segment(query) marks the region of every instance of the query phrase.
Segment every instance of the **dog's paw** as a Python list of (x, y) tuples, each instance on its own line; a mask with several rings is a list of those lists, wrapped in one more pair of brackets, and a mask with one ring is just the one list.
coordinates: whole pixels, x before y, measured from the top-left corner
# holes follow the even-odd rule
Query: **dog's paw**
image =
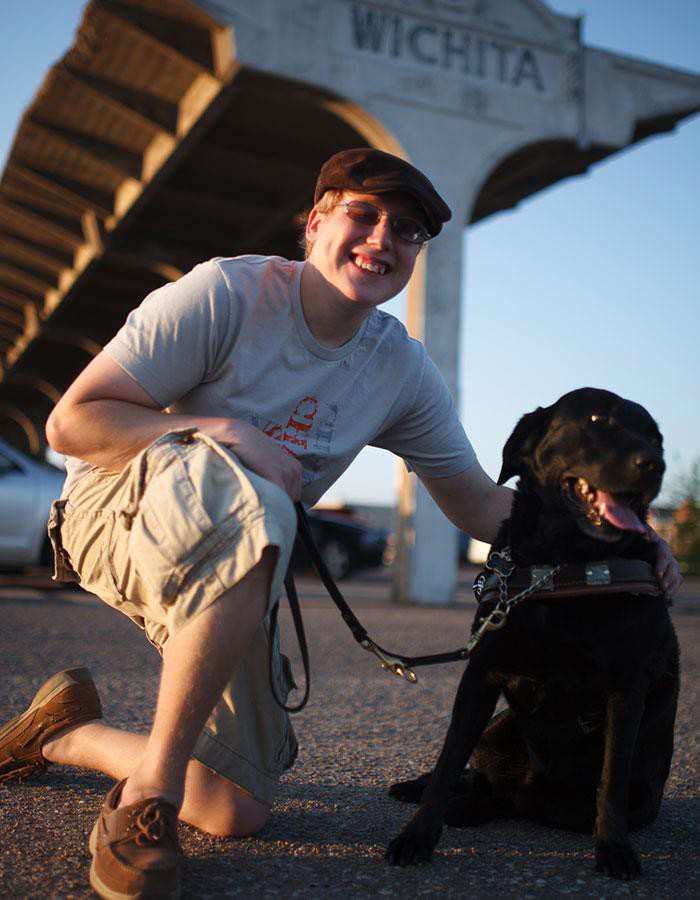
[(595, 844), (595, 870), (609, 876), (625, 880), (635, 879), (642, 874), (641, 866), (639, 858), (629, 842), (625, 841), (601, 840)]
[(421, 774), (418, 778), (399, 782), (392, 784), (389, 789), (389, 795), (394, 799), (408, 803), (419, 803), (422, 797), (423, 792), (429, 780), (431, 772)]
[(399, 835), (391, 841), (385, 853), (385, 858), (390, 864), (404, 867), (430, 861), (433, 851), (441, 832), (441, 827), (435, 835), (414, 829), (410, 826)]

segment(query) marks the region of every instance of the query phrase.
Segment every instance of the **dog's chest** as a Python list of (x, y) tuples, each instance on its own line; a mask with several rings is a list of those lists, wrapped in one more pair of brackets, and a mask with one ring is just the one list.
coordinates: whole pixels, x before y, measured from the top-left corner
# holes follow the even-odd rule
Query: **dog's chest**
[(572, 692), (607, 689), (625, 680), (639, 668), (641, 662), (651, 659), (664, 631), (662, 608), (639, 597), (613, 595), (603, 598), (531, 600), (512, 611), (505, 626), (496, 636), (489, 654), (492, 671), (498, 672), (504, 685), (514, 677), (534, 679), (564, 692)]

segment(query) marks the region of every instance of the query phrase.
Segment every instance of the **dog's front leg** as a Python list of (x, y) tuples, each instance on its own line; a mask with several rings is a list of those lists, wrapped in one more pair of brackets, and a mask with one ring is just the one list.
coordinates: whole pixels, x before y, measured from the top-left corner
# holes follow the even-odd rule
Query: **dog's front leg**
[(429, 860), (441, 834), (445, 809), (460, 776), (494, 710), (500, 691), (499, 687), (488, 682), (483, 672), (477, 672), (470, 663), (463, 674), (454, 704), (450, 726), (438, 761), (425, 790), (419, 808), (407, 826), (389, 845), (386, 852), (386, 859), (393, 864), (403, 866)]
[(594, 842), (596, 870), (617, 878), (630, 879), (638, 877), (641, 873), (640, 861), (629, 840), (628, 831), (628, 795), (630, 770), (639, 728), (644, 711), (645, 689), (639, 684), (635, 684), (634, 688), (609, 695), (606, 711), (604, 756), (600, 782), (598, 787)]

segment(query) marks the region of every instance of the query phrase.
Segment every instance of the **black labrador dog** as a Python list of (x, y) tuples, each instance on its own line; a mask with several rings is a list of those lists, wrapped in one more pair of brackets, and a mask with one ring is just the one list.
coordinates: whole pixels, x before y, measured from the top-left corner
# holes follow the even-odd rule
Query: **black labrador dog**
[[(480, 635), (459, 685), (448, 733), (434, 772), (391, 786), (392, 797), (421, 804), (408, 826), (388, 845), (388, 861), (403, 866), (430, 859), (444, 824), (473, 825), (501, 817), (522, 817), (559, 828), (594, 834), (596, 870), (627, 880), (641, 874), (640, 863), (627, 834), (655, 820), (670, 767), (679, 681), (678, 645), (665, 601), (653, 577), (654, 546), (644, 537), (648, 506), (660, 489), (664, 468), (662, 438), (655, 421), (642, 406), (606, 391), (583, 387), (523, 417), (505, 445), (499, 484), (519, 475), (511, 517), (502, 524), (484, 575), (477, 583), (482, 595), (472, 632)], [(492, 718), (502, 694), (508, 707)]]

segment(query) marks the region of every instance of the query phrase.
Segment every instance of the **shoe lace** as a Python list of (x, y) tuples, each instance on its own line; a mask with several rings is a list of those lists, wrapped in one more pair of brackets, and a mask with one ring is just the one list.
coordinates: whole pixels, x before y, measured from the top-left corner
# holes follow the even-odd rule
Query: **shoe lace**
[(152, 802), (145, 805), (134, 818), (134, 825), (137, 831), (134, 838), (136, 845), (145, 846), (149, 844), (156, 844), (166, 838), (176, 843), (176, 831), (172, 816), (167, 813), (158, 802)]

